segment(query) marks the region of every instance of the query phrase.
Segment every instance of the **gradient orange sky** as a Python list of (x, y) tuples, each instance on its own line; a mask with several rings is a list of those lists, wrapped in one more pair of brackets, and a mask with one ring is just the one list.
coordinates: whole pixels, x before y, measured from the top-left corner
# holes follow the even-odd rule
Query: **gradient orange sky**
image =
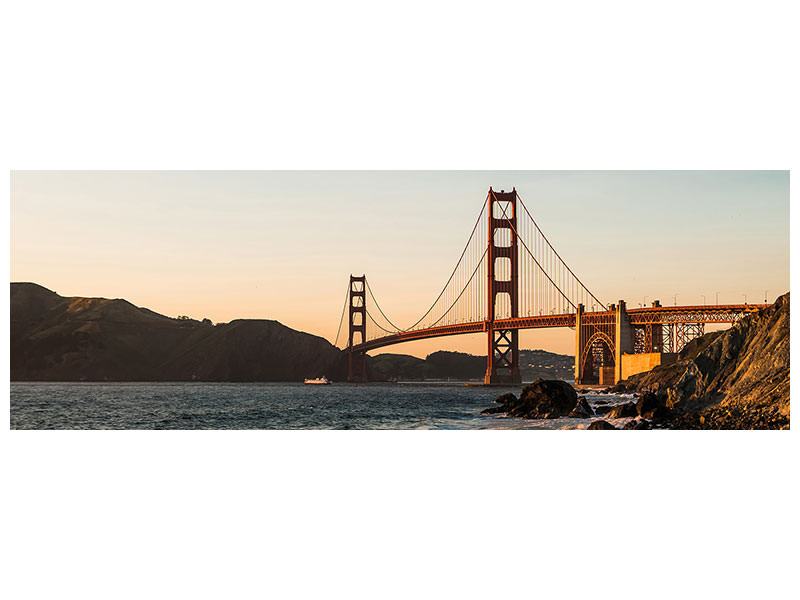
[[(545, 234), (577, 275), (604, 303), (625, 299), (632, 308), (659, 298), (664, 305), (713, 303), (718, 292), (721, 303), (770, 301), (789, 289), (789, 175), (787, 171), (482, 172), (478, 171), (318, 172), (25, 172), (11, 174), (11, 281), (34, 281), (64, 296), (119, 297), (169, 316), (185, 315), (222, 322), (238, 318), (269, 318), (334, 341), (349, 275), (365, 273), (384, 311), (400, 327), (413, 323), (435, 298), (456, 262), (489, 190), (515, 187)], [(378, 351), (422, 355), (441, 349), (486, 354), (484, 334), (405, 343)], [(568, 329), (521, 332), (521, 346), (573, 354), (574, 332)]]

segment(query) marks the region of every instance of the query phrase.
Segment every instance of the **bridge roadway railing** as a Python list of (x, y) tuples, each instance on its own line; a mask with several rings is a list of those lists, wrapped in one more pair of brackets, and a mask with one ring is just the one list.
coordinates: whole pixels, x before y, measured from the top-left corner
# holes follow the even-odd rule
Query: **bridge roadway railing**
[[(631, 325), (665, 324), (678, 323), (733, 323), (745, 315), (766, 308), (769, 304), (739, 304), (731, 305), (652, 307), (626, 310)], [(377, 338), (352, 346), (352, 352), (363, 352), (403, 342), (444, 336), (486, 332), (490, 325), (488, 320), (468, 323), (439, 326), (430, 328), (400, 332)], [(556, 314), (499, 319), (494, 321), (494, 329), (528, 329), (562, 327), (575, 327), (575, 313)], [(585, 324), (612, 324), (616, 318), (616, 310), (583, 312), (580, 320)]]
[(756, 312), (769, 306), (769, 304), (738, 304), (730, 305), (654, 307), (638, 309), (628, 309), (627, 314), (632, 325), (684, 323), (733, 323), (749, 313)]

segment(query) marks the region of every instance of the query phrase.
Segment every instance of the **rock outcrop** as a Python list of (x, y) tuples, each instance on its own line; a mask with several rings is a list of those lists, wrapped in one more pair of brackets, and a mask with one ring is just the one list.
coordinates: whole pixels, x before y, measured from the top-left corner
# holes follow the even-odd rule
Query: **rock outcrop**
[(591, 407), (588, 403), (585, 398), (586, 397), (579, 397), (575, 406), (569, 414), (568, 417), (579, 418), (587, 418), (593, 415), (594, 413)]
[(608, 418), (620, 418), (635, 417), (637, 414), (637, 406), (632, 402), (628, 402), (614, 406), (613, 406), (606, 416)]
[(554, 380), (544, 380), (540, 378), (523, 389), (518, 400), (513, 394), (505, 394), (497, 398), (497, 402), (502, 405), (484, 410), (481, 414), (489, 414), (504, 413), (510, 416), (531, 419), (551, 419), (569, 415), (576, 407), (578, 400), (577, 394), (572, 386), (566, 382)]
[(647, 430), (651, 429), (650, 423), (646, 420), (642, 419), (633, 419), (627, 423), (621, 428), (624, 430)]
[(664, 418), (670, 413), (663, 398), (651, 392), (644, 392), (638, 399), (635, 406), (637, 415), (645, 419)]
[(645, 393), (639, 400), (637, 410), (641, 416), (657, 417), (666, 426), (676, 428), (772, 429), (789, 427), (789, 395), (790, 298), (788, 293), (778, 298), (773, 305), (743, 318), (728, 330), (710, 333), (691, 342), (681, 353), (677, 362), (636, 375), (620, 383), (614, 390)]
[(588, 426), (587, 430), (616, 430), (616, 428), (605, 420), (595, 420)]

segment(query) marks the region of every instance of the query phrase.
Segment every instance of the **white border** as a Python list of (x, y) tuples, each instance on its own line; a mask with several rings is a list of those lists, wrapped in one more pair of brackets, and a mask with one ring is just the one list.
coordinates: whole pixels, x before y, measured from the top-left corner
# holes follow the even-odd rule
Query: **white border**
[[(10, 169), (480, 168), (557, 169), (665, 168), (790, 169), (796, 165), (796, 34), (791, 2), (736, 5), (694, 1), (650, 6), (636, 2), (467, 5), (447, 2), (380, 5), (364, 2), (200, 5), (187, 2), (145, 2), (129, 6), (82, 2), (14, 2), (3, 21), (8, 90), (4, 97), (4, 179)], [(2, 432), (5, 596), (14, 598), (321, 597), (642, 597), (785, 597), (796, 594), (793, 544), (797, 537), (796, 436), (793, 432), (618, 434), (500, 432), (116, 432)]]

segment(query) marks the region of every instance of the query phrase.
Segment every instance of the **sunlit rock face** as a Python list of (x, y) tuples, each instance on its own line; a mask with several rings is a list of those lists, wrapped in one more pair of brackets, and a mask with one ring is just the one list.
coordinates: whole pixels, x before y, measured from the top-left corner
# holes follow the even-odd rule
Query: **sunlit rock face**
[[(673, 427), (700, 428), (789, 428), (790, 388), (789, 354), (790, 344), (790, 297), (788, 293), (778, 298), (774, 305), (744, 318), (728, 330), (708, 334), (688, 344), (676, 362), (632, 377), (616, 386), (618, 390), (644, 392), (652, 392), (663, 401), (670, 413), (668, 420)], [(650, 405), (657, 407), (657, 403), (649, 400)]]

